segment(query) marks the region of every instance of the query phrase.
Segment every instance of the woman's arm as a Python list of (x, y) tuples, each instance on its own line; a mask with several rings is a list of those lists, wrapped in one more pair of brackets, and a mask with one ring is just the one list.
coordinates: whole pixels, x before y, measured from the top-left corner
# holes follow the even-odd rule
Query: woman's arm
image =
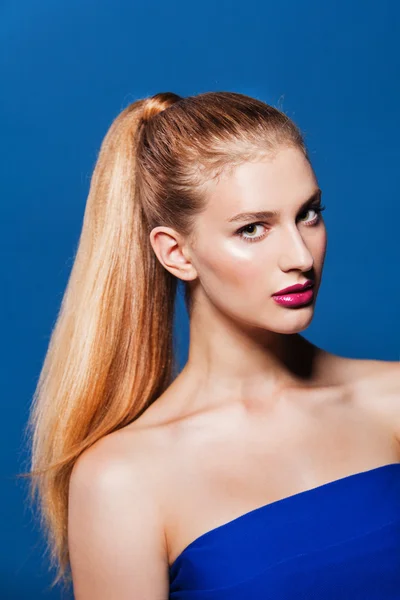
[(143, 447), (134, 464), (132, 458), (113, 452), (113, 445), (105, 439), (81, 455), (74, 467), (70, 478), (68, 527), (69, 549), (75, 600), (167, 600), (169, 587), (167, 555), (162, 521), (156, 495), (151, 488), (143, 459)]

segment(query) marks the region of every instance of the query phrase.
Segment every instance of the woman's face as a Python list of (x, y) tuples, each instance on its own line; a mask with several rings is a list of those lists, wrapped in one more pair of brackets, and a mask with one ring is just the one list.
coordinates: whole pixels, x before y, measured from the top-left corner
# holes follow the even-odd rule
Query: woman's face
[[(321, 280), (327, 241), (326, 228), (318, 208), (321, 204), (321, 197), (314, 171), (300, 149), (282, 148), (275, 157), (242, 164), (210, 186), (205, 210), (196, 217), (194, 244), (190, 249), (190, 255), (198, 277), (195, 293), (197, 306), (210, 301), (222, 312), (247, 325), (282, 333), (296, 333), (307, 327), (312, 319), (316, 298)], [(315, 283), (311, 299), (303, 299), (303, 304), (295, 304), (293, 294), (282, 305), (274, 299), (273, 294), (289, 286), (303, 283), (308, 279)], [(273, 214), (240, 216), (241, 213), (264, 212)]]

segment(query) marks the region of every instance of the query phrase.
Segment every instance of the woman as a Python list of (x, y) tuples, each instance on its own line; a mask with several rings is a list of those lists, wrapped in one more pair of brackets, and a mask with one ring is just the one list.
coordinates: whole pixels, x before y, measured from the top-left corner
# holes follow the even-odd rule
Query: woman
[[(38, 492), (44, 525), (48, 527), (52, 563), (58, 567), (57, 581), (68, 581), (67, 566), (71, 567), (75, 600), (162, 600), (330, 598), (400, 598), (400, 416), (398, 363), (374, 360), (358, 360), (332, 355), (299, 335), (311, 322), (320, 285), (326, 248), (326, 230), (322, 215), (322, 196), (299, 129), (285, 114), (260, 101), (237, 93), (213, 92), (185, 98), (166, 92), (132, 103), (116, 118), (104, 140), (93, 175), (78, 251), (40, 378), (31, 415), (33, 495)], [(175, 293), (178, 281), (183, 282), (190, 321), (190, 342), (188, 362), (178, 374), (172, 344)]]

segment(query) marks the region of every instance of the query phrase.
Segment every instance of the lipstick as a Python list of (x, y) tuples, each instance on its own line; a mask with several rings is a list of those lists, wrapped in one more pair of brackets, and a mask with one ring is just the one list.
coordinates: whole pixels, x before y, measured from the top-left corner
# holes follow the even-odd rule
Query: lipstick
[(314, 292), (314, 283), (310, 280), (308, 280), (302, 284), (296, 284), (285, 288), (275, 293), (272, 297), (279, 304), (290, 308), (309, 304), (313, 300)]

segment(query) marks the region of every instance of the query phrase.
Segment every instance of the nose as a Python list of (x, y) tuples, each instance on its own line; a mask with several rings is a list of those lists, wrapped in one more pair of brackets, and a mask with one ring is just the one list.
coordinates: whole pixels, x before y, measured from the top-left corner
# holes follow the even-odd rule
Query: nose
[(312, 269), (314, 263), (314, 259), (309, 249), (296, 226), (288, 228), (287, 233), (282, 236), (282, 247), (279, 260), (279, 265), (282, 271), (289, 271), (295, 269), (303, 271), (308, 271)]

